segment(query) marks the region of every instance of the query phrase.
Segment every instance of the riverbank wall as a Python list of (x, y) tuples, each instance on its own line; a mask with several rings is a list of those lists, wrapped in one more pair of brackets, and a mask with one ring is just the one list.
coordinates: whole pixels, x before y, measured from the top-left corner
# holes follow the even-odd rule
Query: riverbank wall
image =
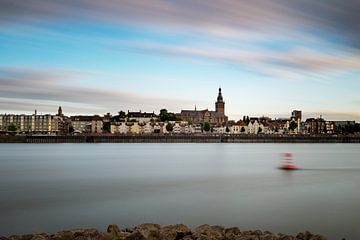
[(344, 136), (322, 135), (315, 136), (303, 135), (108, 135), (96, 136), (88, 135), (86, 136), (0, 136), (0, 143), (360, 143), (360, 136)]

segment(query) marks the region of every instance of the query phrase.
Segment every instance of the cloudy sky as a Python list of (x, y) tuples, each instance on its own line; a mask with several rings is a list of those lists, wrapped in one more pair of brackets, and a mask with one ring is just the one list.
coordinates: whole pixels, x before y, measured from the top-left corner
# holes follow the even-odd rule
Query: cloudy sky
[(222, 87), (227, 113), (231, 119), (238, 119), (245, 115), (256, 116), (287, 117), (293, 109), (300, 109), (306, 117), (322, 116), (331, 120), (344, 119), (360, 121), (360, 0), (298, 0), (294, 1), (282, 0), (200, 0), (163, 1), (159, 0), (144, 1), (122, 0), (0, 0), (0, 113), (31, 113), (35, 109), (43, 113), (54, 113), (60, 104), (66, 114), (102, 114), (108, 112), (115, 113), (122, 110), (157, 112), (162, 108), (177, 112), (183, 109), (203, 108), (214, 109), (218, 86)]

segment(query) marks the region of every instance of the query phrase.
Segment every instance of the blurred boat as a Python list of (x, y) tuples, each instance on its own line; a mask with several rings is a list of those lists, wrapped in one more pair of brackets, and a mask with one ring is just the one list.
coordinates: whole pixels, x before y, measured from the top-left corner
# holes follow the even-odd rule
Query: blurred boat
[(296, 165), (294, 163), (293, 157), (291, 153), (284, 153), (283, 156), (283, 161), (279, 167), (278, 168), (282, 170), (299, 170), (300, 168)]

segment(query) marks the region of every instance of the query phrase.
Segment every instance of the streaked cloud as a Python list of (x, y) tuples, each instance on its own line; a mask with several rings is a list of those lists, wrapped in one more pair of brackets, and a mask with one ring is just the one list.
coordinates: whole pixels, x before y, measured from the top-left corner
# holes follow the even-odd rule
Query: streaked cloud
[[(244, 66), (254, 71), (285, 79), (298, 79), (307, 74), (312, 73), (317, 73), (326, 74), (330, 72), (360, 70), (360, 55), (356, 55), (349, 53), (345, 53), (341, 52), (336, 54), (332, 53), (327, 53), (305, 48), (300, 48), (288, 51), (279, 52), (264, 49), (260, 51), (254, 51), (238, 48), (227, 48), (214, 45), (199, 44), (190, 46), (167, 45), (147, 42), (134, 44), (121, 42), (121, 49), (127, 44), (126, 48), (135, 52), (145, 54), (163, 55), (176, 58), (181, 57), (192, 59), (201, 59), (210, 60), (232, 65)], [(116, 49), (116, 42), (113, 47)]]
[(169, 109), (173, 110), (178, 109), (179, 104), (187, 105), (192, 104), (195, 100), (174, 98), (172, 99), (159, 98), (152, 96), (145, 96), (131, 92), (124, 91), (120, 89), (114, 89), (110, 87), (106, 87), (105, 83), (103, 87), (93, 87), (87, 86), (86, 82), (74, 83), (74, 79), (77, 79), (82, 73), (70, 70), (52, 69), (43, 70), (35, 69), (15, 69), (2, 67), (0, 70), (0, 93), (1, 99), (0, 108), (6, 111), (12, 112), (19, 109), (31, 111), (35, 108), (43, 111), (48, 110), (51, 106), (53, 112), (61, 104), (65, 111), (77, 110), (71, 113), (92, 113), (103, 114), (109, 111), (116, 112), (122, 110), (129, 110), (158, 111), (165, 101)]
[[(205, 32), (222, 36), (235, 36), (240, 35), (245, 31), (263, 31), (274, 35), (295, 33), (298, 37), (304, 33), (317, 35), (323, 32), (331, 32), (345, 43), (360, 48), (360, 30), (359, 21), (360, 2), (356, 0), (346, 0), (342, 1), (330, 0), (315, 1), (307, 0), (298, 1), (276, 0), (256, 0), (250, 1), (214, 0), (204, 1), (196, 0), (176, 1), (154, 0), (150, 1), (112, 0), (97, 1), (93, 0), (70, 0), (54, 1), (32, 0), (23, 1), (1, 0), (0, 17), (2, 24), (7, 24), (14, 21), (28, 21), (35, 23), (53, 21), (102, 21), (117, 24), (132, 24), (175, 31), (184, 31)], [(323, 38), (329, 37), (330, 42), (332, 38), (328, 35)]]

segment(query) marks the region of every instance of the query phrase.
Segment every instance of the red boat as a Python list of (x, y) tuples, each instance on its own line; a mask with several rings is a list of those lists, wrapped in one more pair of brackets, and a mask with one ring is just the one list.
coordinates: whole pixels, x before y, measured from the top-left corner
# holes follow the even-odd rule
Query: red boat
[(290, 153), (285, 153), (283, 156), (284, 160), (279, 167), (279, 169), (286, 170), (299, 170), (299, 167), (294, 164), (293, 161), (292, 154)]

